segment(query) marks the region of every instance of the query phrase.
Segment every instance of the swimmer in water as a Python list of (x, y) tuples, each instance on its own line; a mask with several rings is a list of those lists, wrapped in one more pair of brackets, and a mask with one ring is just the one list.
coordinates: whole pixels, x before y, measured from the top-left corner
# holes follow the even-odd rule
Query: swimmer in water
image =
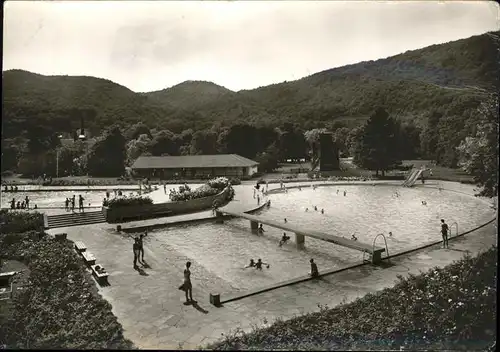
[(260, 260), (259, 258), (256, 264), (255, 263), (255, 268), (259, 270), (262, 270), (262, 266), (264, 263), (269, 270), (270, 264), (262, 262), (261, 258)]
[(426, 201), (422, 201), (422, 205), (427, 205), (427, 202)]
[(316, 205), (315, 207), (314, 205), (314, 210), (317, 211), (318, 210)]
[(243, 268), (255, 267), (256, 266), (256, 262), (255, 264), (254, 259), (250, 259), (250, 261), (249, 265), (248, 265)]
[(392, 232), (389, 232), (389, 236), (392, 236)]
[(356, 236), (353, 234), (351, 238), (351, 240), (356, 241), (358, 240)]
[(283, 235), (279, 243), (280, 248), (283, 244), (285, 244), (289, 239), (290, 241), (290, 236), (287, 236), (286, 233), (283, 233)]
[(307, 213), (309, 209), (307, 208), (305, 210)]
[(263, 228), (263, 224), (260, 224), (259, 228), (258, 229), (258, 233), (263, 234), (265, 232)]
[(287, 223), (287, 218), (284, 218), (284, 223)]

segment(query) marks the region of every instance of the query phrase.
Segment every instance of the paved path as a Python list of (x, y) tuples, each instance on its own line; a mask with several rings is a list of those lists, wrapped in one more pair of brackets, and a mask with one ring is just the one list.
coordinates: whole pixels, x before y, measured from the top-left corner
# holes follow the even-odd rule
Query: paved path
[[(398, 275), (416, 274), (435, 266), (444, 266), (460, 258), (468, 251), (474, 255), (496, 243), (496, 230), (493, 223), (475, 232), (450, 242), (450, 249), (442, 249), (436, 246), (393, 259), (395, 266), (383, 269), (368, 265), (331, 275), (317, 281), (310, 281), (282, 288), (226, 304), (220, 308), (215, 308), (208, 303), (209, 294), (231, 291), (231, 285), (196, 263), (195, 258), (188, 258), (172, 249), (157, 246), (147, 237), (145, 243), (145, 259), (150, 266), (140, 273), (132, 268), (132, 239), (129, 235), (116, 232), (113, 226), (106, 223), (55, 230), (49, 232), (67, 232), (70, 239), (83, 241), (101, 264), (110, 272), (110, 287), (99, 288), (101, 293), (113, 306), (113, 311), (125, 329), (125, 336), (131, 339), (140, 348), (173, 349), (181, 348), (192, 349), (219, 339), (222, 334), (238, 327), (246, 331), (251, 330), (252, 324), (262, 325), (264, 319), (271, 323), (278, 317), (286, 319), (300, 314), (319, 310), (318, 304), (332, 307), (344, 301), (349, 302), (370, 292), (393, 286)], [(182, 271), (186, 260), (192, 261), (193, 296), (199, 302), (197, 306), (183, 306), (184, 294), (176, 288), (182, 283)], [(253, 190), (240, 192), (240, 202), (244, 197), (253, 203)], [(457, 185), (456, 189), (471, 191), (470, 187)], [(236, 201), (233, 206), (239, 207)]]

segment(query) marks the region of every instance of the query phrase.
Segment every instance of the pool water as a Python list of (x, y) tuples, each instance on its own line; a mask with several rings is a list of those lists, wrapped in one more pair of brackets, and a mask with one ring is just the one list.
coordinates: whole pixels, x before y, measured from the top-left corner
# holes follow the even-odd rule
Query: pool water
[[(381, 185), (373, 186), (348, 186), (319, 187), (315, 191), (310, 188), (292, 189), (286, 193), (270, 195), (272, 206), (258, 214), (281, 222), (286, 217), (290, 225), (296, 223), (300, 226), (348, 238), (355, 233), (359, 241), (371, 244), (378, 233), (386, 234), (389, 253), (410, 249), (431, 241), (440, 240), (440, 219), (444, 218), (455, 235), (454, 222), (458, 222), (459, 231), (463, 232), (491, 219), (495, 214), (488, 204), (468, 195), (428, 188), (405, 188)], [(233, 219), (221, 224), (211, 223), (181, 226), (155, 231), (150, 234), (153, 243), (166, 251), (175, 251), (181, 253), (228, 283), (236, 290), (244, 290), (266, 285), (308, 274), (310, 269), (309, 259), (314, 257), (319, 269), (333, 269), (363, 260), (363, 253), (309, 237), (305, 239), (305, 250), (296, 250), (294, 234), (288, 233), (292, 240), (281, 247), (277, 245), (284, 231), (264, 225), (265, 233), (261, 237), (250, 232), (249, 220)], [(251, 258), (271, 264), (261, 271), (250, 268), (244, 269)], [(381, 247), (385, 243), (380, 236), (376, 244)], [(325, 214), (319, 212), (323, 207)], [(422, 205), (423, 199), (428, 205)], [(318, 211), (313, 211), (316, 204)], [(388, 236), (389, 230), (394, 235)]]
[[(24, 201), (27, 195), (30, 200), (30, 207), (33, 207), (35, 203), (40, 209), (57, 207), (58, 208), (64, 208), (65, 198), (75, 196), (77, 201), (79, 195), (83, 195), (85, 206), (100, 207), (104, 198), (106, 197), (106, 192), (92, 190), (92, 187), (96, 188), (96, 186), (90, 186), (88, 191), (78, 191), (84, 187), (70, 187), (58, 187), (68, 189), (64, 191), (54, 191), (26, 192), (20, 191), (13, 193), (0, 191), (2, 208), (10, 208), (10, 203), (13, 197), (18, 201)], [(166, 185), (166, 193), (162, 186), (158, 186), (158, 190), (143, 195), (150, 197), (154, 203), (168, 202), (170, 189), (177, 188), (181, 185)], [(138, 195), (137, 186), (134, 186), (133, 190), (130, 186), (126, 188), (109, 187), (110, 198), (114, 197), (113, 189), (121, 189), (124, 195), (128, 196), (133, 195)], [(200, 184), (189, 184), (192, 189), (200, 186)]]

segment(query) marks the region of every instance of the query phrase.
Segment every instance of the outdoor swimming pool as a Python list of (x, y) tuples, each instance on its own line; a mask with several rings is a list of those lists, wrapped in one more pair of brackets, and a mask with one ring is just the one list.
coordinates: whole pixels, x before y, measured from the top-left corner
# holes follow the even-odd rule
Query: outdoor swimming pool
[[(286, 217), (289, 223), (349, 238), (355, 232), (359, 241), (371, 244), (378, 233), (385, 233), (390, 253), (415, 248), (422, 244), (441, 239), (439, 220), (444, 217), (455, 235), (454, 222), (458, 222), (459, 231), (463, 232), (491, 219), (495, 214), (488, 204), (465, 194), (426, 188), (407, 188), (383, 185), (350, 185), (321, 187), (314, 190), (310, 188), (292, 189), (285, 193), (270, 195), (272, 207), (261, 211), (261, 215), (281, 221)], [(152, 232), (150, 236), (151, 245), (163, 248), (166, 252), (174, 250), (181, 253), (228, 283), (236, 290), (244, 290), (270, 284), (308, 274), (310, 258), (314, 258), (320, 269), (332, 269), (361, 261), (364, 256), (361, 252), (307, 237), (305, 241), (306, 250), (296, 250), (294, 234), (289, 233), (291, 240), (282, 247), (277, 246), (283, 231), (264, 226), (265, 233), (262, 237), (251, 233), (248, 220), (234, 219), (227, 221), (222, 225), (210, 223), (180, 226)], [(271, 264), (270, 268), (259, 271), (252, 268), (242, 269), (249, 262), (250, 258), (262, 260)], [(383, 246), (383, 239), (379, 238), (376, 245)], [(325, 214), (320, 213), (321, 208), (325, 209)], [(312, 210), (315, 204), (319, 211)], [(422, 200), (426, 201), (428, 205), (422, 205)], [(394, 234), (388, 237), (389, 230)], [(397, 189), (399, 196), (394, 196)]]
[[(1, 197), (1, 208), (10, 208), (10, 203), (13, 197), (18, 201), (23, 201), (27, 195), (30, 200), (31, 208), (35, 203), (40, 208), (64, 208), (65, 199), (74, 195), (78, 200), (78, 195), (82, 195), (85, 200), (84, 202), (85, 206), (98, 207), (102, 206), (102, 202), (106, 195), (106, 191), (101, 190), (97, 191), (96, 188), (101, 189), (107, 187), (97, 186), (91, 186), (87, 187), (83, 186), (51, 187), (45, 187), (42, 189), (64, 189), (64, 191), (57, 191), (23, 192), (22, 189), (40, 189), (40, 186), (22, 186), (18, 192), (8, 192), (0, 191)], [(162, 186), (158, 186), (158, 190), (152, 192), (144, 195), (152, 198), (154, 203), (168, 202), (170, 189), (179, 187), (181, 185), (166, 185), (166, 194)], [(108, 188), (110, 192), (111, 197), (114, 197), (113, 189), (122, 190), (124, 196), (137, 195), (138, 186), (124, 185), (126, 186), (112, 186)], [(195, 188), (202, 184), (189, 184), (190, 187)], [(86, 187), (87, 191), (80, 191)]]

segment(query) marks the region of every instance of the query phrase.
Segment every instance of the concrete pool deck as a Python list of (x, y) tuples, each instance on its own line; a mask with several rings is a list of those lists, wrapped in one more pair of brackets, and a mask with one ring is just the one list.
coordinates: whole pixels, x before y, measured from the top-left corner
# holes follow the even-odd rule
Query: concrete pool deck
[[(321, 279), (308, 281), (251, 296), (241, 300), (224, 304), (220, 309), (209, 304), (209, 293), (232, 291), (230, 285), (222, 280), (205, 280), (206, 270), (193, 259), (174, 251), (168, 251), (145, 238), (145, 258), (151, 268), (144, 268), (142, 273), (132, 269), (132, 236), (114, 231), (115, 225), (100, 224), (50, 230), (49, 233), (67, 232), (69, 239), (83, 241), (110, 274), (110, 286), (99, 288), (100, 293), (112, 304), (114, 313), (125, 329), (125, 336), (131, 339), (139, 348), (162, 349), (192, 349), (215, 341), (231, 330), (239, 328), (249, 332), (254, 324), (261, 325), (264, 319), (271, 323), (277, 318), (288, 319), (296, 315), (320, 310), (318, 305), (334, 306), (394, 285), (398, 275), (416, 274), (436, 266), (442, 267), (459, 259), (467, 252), (474, 255), (496, 244), (496, 230), (494, 222), (472, 233), (450, 241), (450, 249), (441, 249), (439, 245), (420, 250), (391, 259), (393, 267), (383, 268), (366, 265), (326, 276)], [(192, 260), (193, 297), (198, 301), (198, 306), (183, 306), (184, 293), (176, 289), (182, 281), (182, 271), (187, 260)], [(461, 191), (467, 187), (457, 184), (457, 190)], [(250, 192), (251, 201), (256, 202)]]

